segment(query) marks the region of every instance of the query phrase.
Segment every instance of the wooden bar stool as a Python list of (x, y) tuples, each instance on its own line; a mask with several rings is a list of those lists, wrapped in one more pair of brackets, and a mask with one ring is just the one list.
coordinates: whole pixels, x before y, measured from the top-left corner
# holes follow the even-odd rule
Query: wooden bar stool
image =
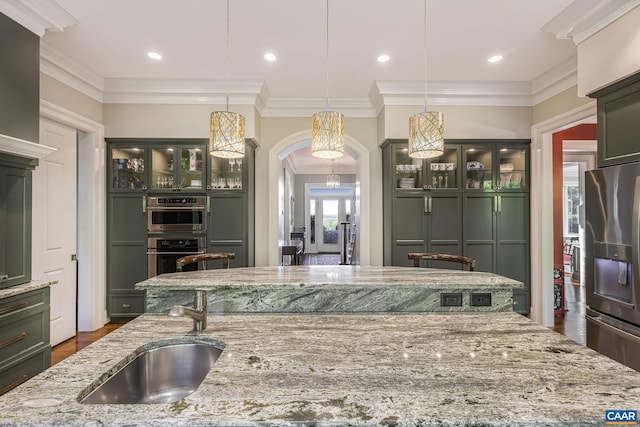
[(203, 262), (211, 260), (221, 259), (223, 264), (222, 263), (222, 268), (227, 269), (229, 268), (229, 260), (235, 259), (235, 253), (206, 253), (202, 254), (190, 255), (179, 258), (176, 261), (176, 271), (181, 272), (184, 265), (189, 264), (196, 262)]
[(475, 271), (475, 259), (469, 257), (457, 255), (444, 254), (432, 253), (408, 253), (408, 258), (414, 261), (414, 267), (420, 267), (420, 262), (423, 260), (429, 260), (451, 262), (455, 262), (463, 265), (468, 267), (469, 271)]

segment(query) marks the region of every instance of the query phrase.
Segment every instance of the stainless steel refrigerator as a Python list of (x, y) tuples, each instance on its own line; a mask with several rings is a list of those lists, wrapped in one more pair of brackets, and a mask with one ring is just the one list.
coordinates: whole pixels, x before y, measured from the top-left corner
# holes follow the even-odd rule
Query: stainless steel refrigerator
[(586, 319), (587, 346), (640, 372), (640, 276), (639, 227), (640, 215), (640, 162), (625, 165), (613, 166), (586, 172), (585, 181), (585, 211), (586, 215), (585, 238), (585, 251)]

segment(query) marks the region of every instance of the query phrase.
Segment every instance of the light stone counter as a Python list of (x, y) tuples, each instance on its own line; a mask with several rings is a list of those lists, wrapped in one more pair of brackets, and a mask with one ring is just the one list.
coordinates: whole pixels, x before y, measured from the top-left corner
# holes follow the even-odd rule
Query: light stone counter
[(449, 426), (476, 425), (508, 426), (541, 425), (603, 425), (605, 409), (640, 409), (640, 374), (515, 313), (434, 313), (417, 315), (241, 315), (209, 316), (209, 327), (204, 334), (227, 344), (222, 354), (196, 392), (177, 403), (152, 405), (82, 405), (75, 399), (93, 381), (141, 345), (155, 340), (180, 337), (191, 329), (192, 320), (158, 315), (143, 315), (0, 398), (0, 425), (41, 426), (249, 426), (426, 425)]
[(43, 282), (45, 281), (31, 281), (27, 283), (13, 286), (8, 288), (0, 289), (0, 300), (30, 292), (36, 290), (52, 286), (58, 283), (56, 279), (55, 281)]
[[(147, 290), (147, 313), (167, 313), (173, 305), (193, 305), (193, 288), (208, 288), (208, 311), (213, 314), (226, 313), (357, 313), (458, 311), (513, 311), (513, 290), (523, 287), (522, 283), (493, 273), (406, 267), (310, 266), (288, 266), (284, 267), (255, 267), (208, 270), (165, 274), (151, 278), (137, 284), (135, 288)], [(490, 306), (470, 306), (471, 293), (491, 293)], [(461, 306), (442, 307), (441, 302), (442, 293), (460, 294)]]

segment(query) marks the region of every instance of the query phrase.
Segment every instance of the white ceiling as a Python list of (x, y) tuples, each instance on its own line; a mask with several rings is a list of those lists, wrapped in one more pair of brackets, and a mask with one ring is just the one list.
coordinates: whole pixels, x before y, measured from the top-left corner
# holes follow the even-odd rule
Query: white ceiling
[[(33, 12), (38, 3), (44, 11), (36, 10), (37, 15), (49, 15), (42, 41), (42, 56), (46, 57), (44, 73), (65, 68), (83, 83), (75, 86), (103, 102), (123, 102), (122, 92), (142, 86), (167, 93), (176, 88), (194, 95), (205, 92), (193, 102), (219, 100), (228, 92), (240, 102), (240, 93), (253, 93), (264, 115), (277, 115), (279, 106), (304, 113), (324, 108), (328, 90), (331, 109), (344, 110), (345, 115), (374, 115), (379, 107), (372, 95), (394, 87), (394, 92), (416, 97), (415, 106), (424, 101), (424, 39), (423, 0), (329, 0), (329, 45), (327, 62), (325, 0), (230, 0), (230, 42), (228, 66), (226, 56), (226, 0), (40, 0), (37, 4), (27, 0), (0, 0), (0, 11), (15, 18), (14, 5)], [(575, 74), (576, 45), (571, 38), (562, 39), (542, 28), (555, 18), (551, 31), (568, 36), (566, 14), (583, 17), (587, 11), (603, 9), (603, 3), (615, 9), (635, 0), (429, 0), (427, 24), (427, 73), (429, 92), (465, 90), (473, 93), (473, 87), (494, 88), (498, 91), (515, 89), (531, 98), (545, 80), (563, 70), (563, 75)], [(164, 55), (161, 61), (150, 60), (146, 54), (151, 49)], [(505, 57), (500, 63), (489, 64), (487, 57), (500, 53)], [(262, 59), (266, 51), (276, 53), (278, 60), (270, 63)], [(389, 53), (391, 60), (383, 64), (376, 62), (376, 56)], [(435, 96), (437, 102), (448, 103)]]

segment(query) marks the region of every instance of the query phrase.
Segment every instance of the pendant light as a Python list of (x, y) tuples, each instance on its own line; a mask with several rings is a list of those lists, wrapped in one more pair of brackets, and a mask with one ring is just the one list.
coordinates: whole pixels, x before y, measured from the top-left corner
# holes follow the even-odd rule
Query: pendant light
[(312, 155), (316, 157), (332, 159), (344, 155), (344, 118), (343, 114), (333, 111), (329, 111), (329, 80), (328, 76), (329, 48), (329, 0), (326, 0), (326, 102), (326, 111), (315, 113), (312, 117), (312, 136), (311, 151)]
[(228, 158), (240, 158), (244, 157), (245, 149), (245, 118), (240, 114), (229, 111), (229, 41), (230, 37), (229, 14), (229, 0), (226, 0), (226, 81), (226, 110), (212, 112), (210, 118), (210, 127), (209, 154), (215, 157)]
[(415, 158), (430, 158), (442, 155), (444, 151), (444, 113), (435, 111), (427, 111), (427, 0), (424, 0), (424, 97), (425, 111), (411, 116), (409, 120), (409, 129), (408, 152), (410, 157)]
[(340, 186), (340, 176), (334, 173), (334, 163), (335, 159), (331, 159), (332, 163), (331, 174), (327, 176), (326, 184), (327, 188), (339, 188)]

